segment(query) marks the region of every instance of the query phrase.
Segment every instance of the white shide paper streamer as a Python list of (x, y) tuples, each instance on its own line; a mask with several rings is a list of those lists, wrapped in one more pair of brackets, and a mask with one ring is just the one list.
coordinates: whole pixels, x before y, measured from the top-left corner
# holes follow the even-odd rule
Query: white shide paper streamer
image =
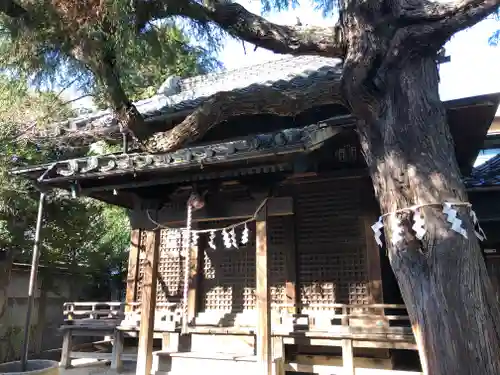
[(414, 225), (412, 227), (416, 234), (416, 237), (420, 240), (422, 240), (426, 232), (425, 225), (425, 220), (421, 215), (420, 209), (416, 209), (413, 216), (414, 221)]
[(371, 227), (374, 233), (375, 240), (380, 247), (384, 246), (381, 240), (382, 233), (381, 229), (383, 228), (383, 224), (382, 220), (383, 218), (384, 217), (380, 216), (378, 221), (374, 224)]
[(466, 230), (462, 227), (462, 220), (457, 217), (457, 212), (456, 210), (452, 208), (452, 203), (446, 201), (443, 205), (443, 213), (448, 216), (447, 217), (447, 221), (452, 224), (451, 225), (451, 229), (456, 232), (460, 234), (465, 238), (467, 238), (467, 234)]
[(400, 217), (395, 216), (392, 221), (391, 224), (391, 228), (392, 236), (391, 241), (393, 245), (395, 245), (401, 241), (403, 240), (403, 236), (404, 228), (401, 224), (402, 224), (400, 219), (398, 218)]
[[(466, 238), (468, 238), (466, 229), (462, 227), (462, 220), (457, 216), (458, 212), (452, 206), (465, 206), (470, 208), (470, 216), (473, 222), (475, 235), (480, 241), (484, 241), (486, 239), (486, 235), (480, 226), (476, 214), (472, 209), (470, 203), (466, 202), (446, 202), (442, 204), (443, 209), (442, 212), (446, 215), (446, 219), (451, 225), (451, 229)], [(421, 216), (420, 208), (425, 206), (440, 205), (433, 203), (428, 204), (418, 205), (398, 210), (394, 212), (385, 214), (379, 217), (378, 221), (372, 225), (375, 240), (380, 247), (384, 246), (381, 239), (382, 234), (382, 230), (384, 226), (382, 221), (385, 216), (405, 211), (413, 211), (414, 213), (413, 219), (414, 221), (412, 228), (415, 232), (416, 237), (421, 241), (426, 232), (425, 223), (425, 218)], [(403, 228), (399, 219), (395, 218), (391, 225), (393, 236), (391, 243), (395, 244), (404, 238), (402, 236)]]

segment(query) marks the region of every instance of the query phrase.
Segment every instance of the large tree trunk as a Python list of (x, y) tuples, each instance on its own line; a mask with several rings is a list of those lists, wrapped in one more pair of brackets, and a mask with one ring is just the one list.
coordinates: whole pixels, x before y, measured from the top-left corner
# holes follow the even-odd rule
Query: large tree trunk
[[(394, 70), (383, 91), (370, 97), (370, 102), (354, 97), (350, 98), (354, 107), (366, 110), (365, 114), (377, 107), (377, 115), (370, 120), (360, 122), (358, 128), (363, 149), (370, 169), (375, 191), (383, 214), (420, 204), (432, 204), (422, 208), (427, 233), (421, 242), (416, 238), (411, 228), (413, 220), (411, 211), (385, 216), (384, 225), (389, 259), (405, 301), (419, 348), (424, 374), (437, 375), (500, 375), (500, 313), (473, 228), (468, 207), (457, 207), (458, 215), (467, 231), (467, 238), (452, 230), (440, 204), (444, 202), (468, 202), (455, 157), (453, 144), (448, 127), (444, 108), (438, 94), (438, 73), (435, 61), (431, 58), (416, 57), (407, 61), (398, 70)], [(404, 240), (392, 245), (391, 225), (398, 216), (404, 222)]]

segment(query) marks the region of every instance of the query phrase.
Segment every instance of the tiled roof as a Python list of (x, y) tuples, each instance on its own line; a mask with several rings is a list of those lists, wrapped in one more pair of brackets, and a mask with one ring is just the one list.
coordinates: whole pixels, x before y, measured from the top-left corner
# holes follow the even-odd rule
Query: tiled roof
[(465, 184), (470, 187), (491, 186), (500, 185), (500, 154), (490, 159), (486, 162), (473, 169), (471, 175), (464, 180)]
[[(341, 71), (340, 60), (317, 56), (294, 56), (281, 59), (226, 72), (215, 73), (183, 79), (180, 83), (180, 89), (178, 93), (173, 95), (156, 95), (151, 98), (134, 103), (141, 114), (146, 118), (154, 117), (196, 108), (205, 99), (219, 92), (232, 91), (255, 91), (263, 85), (284, 89), (289, 89), (309, 85), (314, 81), (334, 75), (340, 75)], [(111, 110), (105, 110), (69, 119), (60, 124), (71, 128), (81, 128), (91, 123), (95, 126), (106, 126), (114, 123)]]
[(174, 152), (152, 154), (144, 153), (120, 154), (110, 154), (59, 161), (54, 163), (30, 167), (23, 167), (10, 170), (13, 175), (24, 175), (41, 183), (100, 178), (122, 176), (126, 174), (131, 174), (163, 171), (206, 170), (218, 165), (232, 163), (239, 163), (251, 167), (253, 163), (269, 159), (276, 161), (276, 156), (283, 156), (312, 151), (320, 147), (329, 139), (340, 133), (342, 129), (336, 126), (321, 123), (299, 128), (286, 129), (282, 131), (255, 135), (229, 141), (185, 148)]

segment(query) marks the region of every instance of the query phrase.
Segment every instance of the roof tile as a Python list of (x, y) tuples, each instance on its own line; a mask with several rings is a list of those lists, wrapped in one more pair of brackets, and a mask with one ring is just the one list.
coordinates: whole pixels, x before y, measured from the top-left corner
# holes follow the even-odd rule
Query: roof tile
[[(291, 56), (285, 58), (239, 69), (217, 73), (213, 73), (184, 79), (180, 83), (181, 90), (178, 94), (167, 96), (159, 94), (152, 97), (135, 103), (138, 110), (144, 117), (149, 118), (195, 108), (207, 98), (219, 92), (230, 91), (248, 92), (263, 85), (284, 89), (297, 88), (311, 83), (311, 80), (320, 79), (333, 74), (340, 74), (340, 60), (317, 56)], [(89, 125), (96, 126), (108, 126), (114, 123), (112, 110), (105, 110), (69, 119), (63, 124), (72, 128), (82, 128)]]

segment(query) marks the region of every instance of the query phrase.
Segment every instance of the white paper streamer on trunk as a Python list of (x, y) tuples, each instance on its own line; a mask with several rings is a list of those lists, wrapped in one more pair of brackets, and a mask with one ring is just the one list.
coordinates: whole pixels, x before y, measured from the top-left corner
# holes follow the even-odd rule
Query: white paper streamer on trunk
[(391, 235), (392, 233), (391, 242), (394, 246), (395, 245), (401, 241), (403, 240), (403, 233), (404, 229), (402, 225), (401, 224), (401, 220), (395, 214), (395, 216), (391, 222)]
[(462, 220), (460, 220), (457, 216), (457, 212), (456, 210), (452, 208), (452, 203), (446, 201), (443, 205), (443, 213), (448, 216), (447, 217), (447, 221), (451, 223), (451, 229), (456, 232), (460, 234), (465, 238), (468, 238), (466, 230), (461, 226), (462, 224)]
[(371, 227), (374, 233), (374, 236), (377, 244), (381, 247), (383, 246), (383, 244), (381, 240), (382, 233), (381, 229), (383, 228), (382, 215), (374, 225), (373, 223), (372, 227)]
[(480, 226), (479, 222), (476, 215), (475, 211), (471, 208), (470, 211), (470, 216), (473, 222), (474, 227), (474, 231), (476, 236), (480, 241), (484, 241), (486, 238), (486, 236), (484, 232)]
[(420, 240), (422, 240), (426, 232), (425, 225), (425, 220), (421, 215), (421, 213), (419, 209), (415, 209), (413, 217), (414, 221), (414, 225), (412, 227), (416, 234), (416, 237)]
[(247, 244), (249, 241), (249, 230), (247, 224), (245, 223), (244, 229), (242, 233), (241, 243), (243, 244)]

